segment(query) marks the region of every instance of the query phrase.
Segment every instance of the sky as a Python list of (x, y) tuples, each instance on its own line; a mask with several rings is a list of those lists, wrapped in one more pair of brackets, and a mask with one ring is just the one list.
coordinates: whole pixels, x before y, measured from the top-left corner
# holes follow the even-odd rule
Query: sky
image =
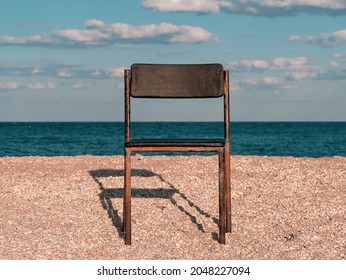
[[(0, 0), (0, 121), (124, 121), (124, 101), (123, 70), (135, 63), (220, 63), (230, 71), (231, 107), (231, 121), (346, 121), (346, 0), (132, 0), (126, 1), (104, 0), (95, 1), (83, 0)], [(143, 121), (199, 121), (222, 121), (222, 100), (218, 99), (197, 100), (133, 100), (132, 120)]]

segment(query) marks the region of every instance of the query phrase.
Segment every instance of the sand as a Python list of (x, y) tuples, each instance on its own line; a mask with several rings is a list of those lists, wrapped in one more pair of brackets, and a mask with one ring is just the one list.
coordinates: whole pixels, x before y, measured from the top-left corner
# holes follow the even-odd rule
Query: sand
[(132, 246), (125, 246), (122, 231), (123, 156), (29, 157), (0, 157), (0, 259), (92, 259), (276, 259), (331, 259), (338, 260), (346, 258), (346, 157), (318, 158), (231, 156), (232, 205), (232, 233), (226, 234), (226, 246), (217, 242), (218, 229), (217, 156), (144, 156), (136, 155), (133, 161)]

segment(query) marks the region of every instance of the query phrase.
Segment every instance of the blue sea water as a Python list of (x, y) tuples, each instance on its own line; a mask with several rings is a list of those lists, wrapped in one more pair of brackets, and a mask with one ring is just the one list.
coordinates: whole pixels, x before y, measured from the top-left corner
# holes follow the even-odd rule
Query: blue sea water
[[(31, 156), (84, 155), (88, 154), (95, 155), (112, 155), (123, 154), (124, 136), (124, 122), (118, 122), (11, 122), (0, 122), (0, 156)], [(231, 122), (231, 154), (236, 155), (285, 156), (308, 157), (341, 156), (346, 156), (346, 122)], [(216, 122), (141, 122), (132, 124), (132, 137), (155, 138), (160, 139), (161, 135), (166, 138), (219, 138), (223, 136), (223, 124)]]

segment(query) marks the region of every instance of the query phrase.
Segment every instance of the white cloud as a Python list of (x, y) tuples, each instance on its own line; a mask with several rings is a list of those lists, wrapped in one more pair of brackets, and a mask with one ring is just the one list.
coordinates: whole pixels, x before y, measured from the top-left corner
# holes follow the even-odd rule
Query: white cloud
[(73, 44), (74, 42), (79, 43), (83, 43), (91, 45), (96, 45), (103, 39), (109, 39), (111, 36), (111, 34), (104, 33), (99, 30), (92, 29), (90, 30), (84, 30), (72, 29), (70, 30), (60, 30), (56, 31), (53, 33), (54, 37), (58, 38), (62, 40), (70, 43)]
[(15, 45), (18, 44), (24, 44), (26, 40), (23, 38), (19, 38), (7, 36), (1, 38), (0, 43), (15, 44)]
[(26, 85), (27, 89), (32, 90), (42, 90), (46, 88), (45, 84), (41, 83), (33, 83), (35, 84), (30, 83)]
[(283, 78), (279, 77), (263, 77), (263, 84), (268, 85), (278, 85), (283, 83), (284, 82)]
[[(39, 65), (39, 66), (34, 64), (18, 65), (17, 64), (11, 65), (0, 64), (0, 76), (31, 76), (29, 77), (38, 76), (56, 76), (60, 71), (64, 71), (69, 68), (73, 68), (75, 66), (63, 64), (49, 64)], [(63, 75), (63, 72), (59, 73)]]
[(330, 61), (329, 64), (334, 67), (337, 67), (339, 64), (335, 61)]
[(332, 56), (335, 58), (339, 59), (346, 60), (346, 55), (345, 54), (337, 53), (336, 53)]
[(346, 61), (346, 55), (344, 54), (339, 53), (335, 53), (333, 56), (333, 57), (335, 61), (331, 61), (330, 64), (333, 66), (338, 66), (340, 64), (344, 64)]
[[(233, 61), (229, 63), (231, 73), (235, 73), (233, 78), (239, 80), (235, 82), (236, 89), (241, 91), (250, 90), (267, 90), (276, 92), (284, 90), (290, 90), (298, 87), (295, 81), (299, 81), (309, 79), (316, 79), (322, 77), (322, 73), (324, 75), (324, 79), (330, 79), (333, 73), (324, 71), (317, 65), (312, 65), (306, 57), (296, 57), (292, 58), (282, 57), (277, 57), (270, 60), (262, 60), (258, 59), (248, 60)], [(242, 74), (235, 74), (238, 73), (247, 73), (246, 75)], [(340, 73), (338, 77), (341, 77)]]
[(123, 77), (123, 74), (125, 67), (119, 67), (108, 69), (92, 69), (82, 68), (76, 65), (62, 64), (44, 64), (39, 66), (35, 65), (0, 65), (0, 76), (12, 76), (14, 75), (24, 77), (36, 77), (40, 76), (49, 77), (71, 78), (82, 79), (109, 79), (114, 77), (119, 78)]
[(57, 84), (53, 82), (49, 82), (48, 84), (47, 82), (47, 88), (53, 90), (55, 90), (57, 88)]
[(280, 90), (287, 90), (292, 88), (284, 78), (275, 76), (264, 76), (266, 77), (258, 78), (254, 78), (242, 80), (239, 80), (233, 83), (235, 90), (241, 91), (252, 90), (268, 90), (276, 92)]
[(81, 89), (90, 88), (91, 86), (91, 84), (90, 83), (86, 83), (79, 82), (72, 84), (72, 88), (75, 89)]
[(343, 0), (280, 0), (282, 1), (274, 0), (194, 0), (142, 0), (143, 7), (149, 9), (162, 12), (186, 12), (209, 13), (215, 13), (222, 11), (229, 13), (243, 14), (247, 14), (261, 16), (292, 16), (301, 13), (339, 15), (346, 15), (346, 2)]
[(290, 37), (289, 38), (290, 41), (298, 43), (301, 42), (313, 43), (319, 45), (327, 47), (333, 47), (342, 44), (346, 43), (346, 29), (341, 30), (330, 33), (323, 33), (317, 36), (299, 36), (295, 35)]
[(241, 91), (243, 90), (239, 84), (238, 81), (230, 81), (230, 88), (232, 92), (237, 91)]
[(200, 27), (193, 27), (186, 25), (185, 25), (177, 27), (173, 26), (172, 31), (171, 29), (172, 35), (167, 41), (167, 42), (174, 43), (194, 43), (205, 42), (210, 40), (213, 38), (215, 39), (216, 37), (212, 35), (212, 34)]
[(0, 82), (0, 89), (5, 90), (14, 90), (19, 89), (21, 85), (20, 84), (19, 82), (11, 81), (9, 82)]
[(32, 70), (31, 74), (36, 74), (44, 72), (44, 70), (40, 68), (36, 67)]
[(241, 82), (244, 83), (242, 84), (249, 86), (254, 86), (258, 85), (259, 81), (254, 79), (247, 79)]
[(229, 65), (232, 71), (237, 72), (261, 72), (271, 70), (271, 71), (278, 70), (288, 70), (311, 71), (316, 71), (320, 69), (317, 65), (309, 65), (308, 59), (305, 57), (288, 58), (284, 57), (278, 57), (268, 61), (255, 59), (254, 60), (250, 60), (230, 61)]
[(100, 70), (96, 70), (90, 73), (92, 74), (89, 75), (96, 77), (101, 75), (101, 71)]
[(117, 67), (119, 68), (114, 68), (107, 70), (108, 75), (111, 77), (123, 77), (124, 73), (124, 71), (125, 67)]
[(268, 69), (270, 65), (267, 61), (263, 60), (242, 60), (238, 61), (234, 61), (229, 63), (230, 67), (236, 71), (260, 71)]
[(296, 88), (302, 85), (301, 81), (308, 80), (328, 80), (346, 80), (346, 68), (343, 67), (343, 62), (346, 62), (346, 55), (337, 53), (332, 56), (337, 61), (331, 60), (329, 68), (323, 68), (317, 65), (312, 65), (306, 57), (287, 58), (283, 57), (279, 57), (269, 60), (247, 60), (233, 61), (229, 63), (230, 67), (233, 90), (241, 91), (252, 90), (265, 90), (276, 91), (297, 89)]
[(293, 72), (288, 74), (287, 78), (290, 78), (294, 80), (300, 80), (312, 78), (317, 76), (317, 73), (315, 72)]
[(69, 78), (73, 76), (72, 73), (66, 70), (60, 70), (57, 75), (59, 77), (65, 78)]
[(290, 66), (297, 67), (297, 66), (299, 67), (306, 64), (307, 62), (307, 58), (305, 57), (291, 58), (280, 57), (273, 59), (273, 66), (279, 69), (282, 69), (286, 67), (292, 67)]
[(57, 30), (51, 33), (45, 33), (24, 38), (10, 37), (0, 37), (0, 45), (34, 46), (51, 47), (76, 48), (97, 47), (129, 47), (129, 44), (160, 43), (162, 44), (171, 43), (200, 43), (215, 39), (214, 35), (201, 27), (185, 25), (175, 25), (165, 22), (158, 24), (152, 24), (136, 26), (128, 24), (122, 23), (107, 24), (93, 18), (92, 20), (86, 21), (84, 29), (73, 29)]
[(46, 90), (44, 89), (55, 90), (56, 88), (56, 83), (51, 83), (53, 82), (47, 83), (43, 83), (38, 82), (34, 83), (30, 83), (26, 84), (26, 88), (30, 90)]
[(57, 88), (56, 83), (52, 82), (44, 83), (39, 82), (33, 83), (29, 83), (23, 84), (19, 82), (15, 81), (10, 81), (8, 82), (0, 82), (0, 90), (6, 90), (4, 91), (13, 90), (20, 90), (24, 88), (25, 88), (28, 90), (42, 90), (46, 89), (53, 90)]
[(219, 12), (220, 3), (214, 0), (173, 0), (169, 1), (155, 0), (143, 0), (142, 3), (143, 7), (154, 10), (162, 12), (172, 12), (183, 11), (187, 12), (208, 13), (214, 13)]

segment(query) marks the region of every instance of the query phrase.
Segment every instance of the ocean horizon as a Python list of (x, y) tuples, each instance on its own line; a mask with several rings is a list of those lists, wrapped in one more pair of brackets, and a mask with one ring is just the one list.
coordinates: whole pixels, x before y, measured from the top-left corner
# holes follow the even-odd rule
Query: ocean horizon
[[(124, 122), (0, 122), (0, 156), (64, 156), (87, 155), (122, 155), (124, 144)], [(346, 122), (238, 122), (230, 123), (231, 135), (231, 155), (280, 156), (309, 157), (321, 157), (346, 156)], [(223, 137), (223, 122), (132, 122), (132, 138), (153, 138), (157, 139), (168, 138), (172, 139), (179, 138), (191, 138), (195, 139), (218, 138)], [(142, 153), (146, 154), (163, 154), (175, 155), (179, 153)]]

